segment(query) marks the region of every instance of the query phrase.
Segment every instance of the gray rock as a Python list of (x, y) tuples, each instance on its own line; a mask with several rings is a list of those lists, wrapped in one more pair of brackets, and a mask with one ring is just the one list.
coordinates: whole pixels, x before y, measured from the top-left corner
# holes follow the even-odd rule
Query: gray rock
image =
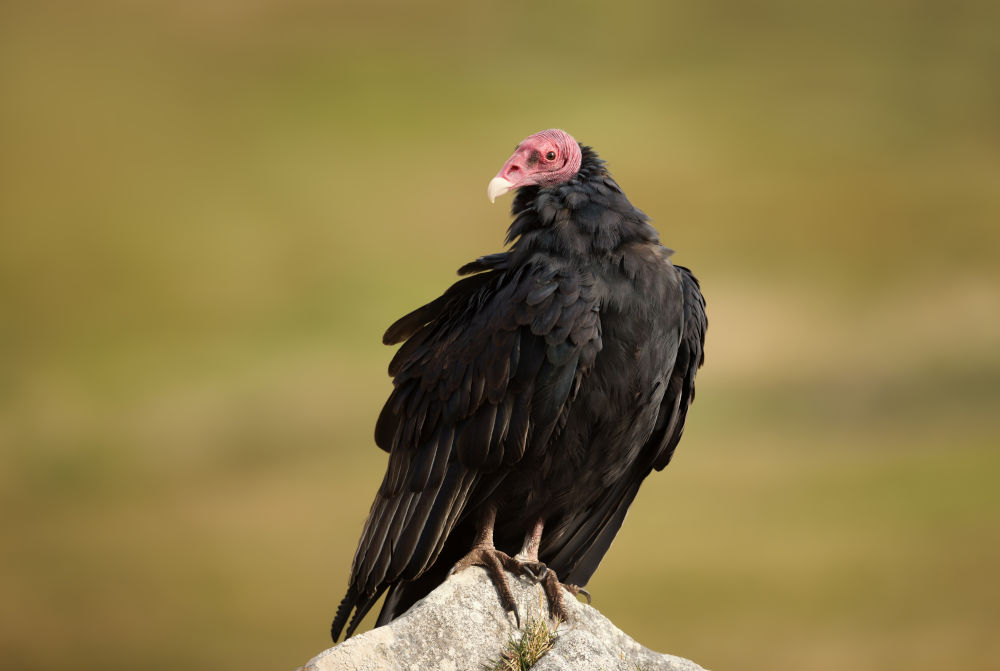
[[(299, 671), (485, 671), (496, 667), (510, 640), (521, 638), (512, 614), (502, 612), (495, 589), (484, 569), (473, 567), (452, 576), (443, 584), (390, 624), (351, 638), (317, 655)], [(553, 647), (532, 667), (533, 671), (585, 670), (616, 671), (704, 671), (700, 666), (686, 659), (654, 652), (642, 646), (617, 628), (594, 608), (565, 593), (570, 620), (559, 624)], [(530, 581), (509, 576), (523, 626), (528, 620), (547, 618), (548, 605), (540, 586)]]

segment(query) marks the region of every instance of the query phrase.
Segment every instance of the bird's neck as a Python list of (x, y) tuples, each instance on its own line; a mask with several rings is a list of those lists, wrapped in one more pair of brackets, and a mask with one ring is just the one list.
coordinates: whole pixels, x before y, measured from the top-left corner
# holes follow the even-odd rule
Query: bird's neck
[(511, 209), (515, 218), (507, 232), (507, 242), (512, 244), (512, 252), (516, 258), (527, 259), (537, 251), (564, 257), (598, 257), (613, 254), (624, 245), (635, 242), (659, 243), (658, 235), (644, 214), (633, 206), (607, 171), (602, 160), (588, 147), (582, 146), (583, 158), (579, 172), (569, 182), (549, 187), (530, 186), (519, 189)]

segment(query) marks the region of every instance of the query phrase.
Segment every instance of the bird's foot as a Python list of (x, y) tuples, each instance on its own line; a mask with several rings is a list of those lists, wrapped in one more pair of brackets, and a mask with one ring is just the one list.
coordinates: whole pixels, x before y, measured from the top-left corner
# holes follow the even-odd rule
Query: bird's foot
[(475, 547), (453, 567), (452, 573), (457, 573), (471, 566), (481, 566), (486, 569), (497, 591), (502, 606), (506, 612), (513, 612), (517, 626), (520, 628), (520, 619), (515, 600), (505, 572), (509, 572), (519, 576), (525, 576), (537, 583), (541, 584), (548, 600), (551, 616), (556, 620), (567, 621), (569, 617), (562, 590), (565, 589), (575, 596), (583, 595), (589, 605), (592, 596), (584, 588), (559, 582), (557, 575), (543, 563), (512, 557), (494, 547), (481, 545)]
[(516, 624), (520, 629), (520, 620), (515, 601), (504, 570), (517, 574), (523, 574), (522, 563), (503, 552), (491, 546), (477, 545), (464, 557), (458, 561), (452, 569), (452, 573), (457, 573), (471, 566), (481, 566), (485, 568), (490, 576), (497, 590), (501, 604), (505, 611), (514, 613)]
[(589, 605), (592, 601), (590, 593), (582, 587), (576, 585), (566, 584), (559, 582), (557, 575), (542, 562), (535, 560), (522, 559), (523, 555), (518, 555), (514, 561), (519, 561), (521, 574), (527, 576), (537, 583), (542, 584), (550, 605), (550, 611), (553, 617), (562, 620), (567, 620), (568, 614), (565, 607), (565, 602), (560, 588), (564, 588), (575, 596), (584, 596)]

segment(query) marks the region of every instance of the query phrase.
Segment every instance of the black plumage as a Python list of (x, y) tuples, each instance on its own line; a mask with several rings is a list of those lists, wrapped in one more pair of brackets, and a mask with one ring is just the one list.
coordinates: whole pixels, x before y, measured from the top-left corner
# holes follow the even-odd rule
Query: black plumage
[(585, 586), (610, 546), (645, 476), (666, 466), (677, 446), (694, 393), (694, 375), (702, 362), (706, 317), (698, 282), (687, 268), (674, 266), (645, 215), (633, 207), (592, 149), (581, 146), (580, 169), (564, 184), (522, 186), (513, 202), (508, 251), (481, 257), (458, 270), (463, 277), (437, 299), (399, 319), (384, 335), (385, 344), (403, 343), (388, 366), (395, 386), (376, 423), (376, 444), (389, 453), (389, 465), (365, 526), (353, 562), (349, 587), (331, 628), (335, 641), (349, 619), (348, 636), (382, 593), (389, 592), (377, 623), (386, 624), (443, 581), (454, 564), (473, 547), (482, 510), (495, 510), (494, 547), (513, 556), (537, 520), (545, 523), (537, 556), (567, 584)]

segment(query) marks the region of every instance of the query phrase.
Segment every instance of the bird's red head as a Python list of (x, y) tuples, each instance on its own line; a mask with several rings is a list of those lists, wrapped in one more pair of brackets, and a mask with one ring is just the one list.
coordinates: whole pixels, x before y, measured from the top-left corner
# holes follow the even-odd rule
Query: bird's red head
[(579, 171), (582, 157), (580, 146), (572, 136), (560, 129), (550, 129), (533, 134), (519, 144), (512, 155), (488, 185), (488, 196), (492, 202), (499, 196), (515, 188), (532, 185), (550, 186), (568, 181)]

